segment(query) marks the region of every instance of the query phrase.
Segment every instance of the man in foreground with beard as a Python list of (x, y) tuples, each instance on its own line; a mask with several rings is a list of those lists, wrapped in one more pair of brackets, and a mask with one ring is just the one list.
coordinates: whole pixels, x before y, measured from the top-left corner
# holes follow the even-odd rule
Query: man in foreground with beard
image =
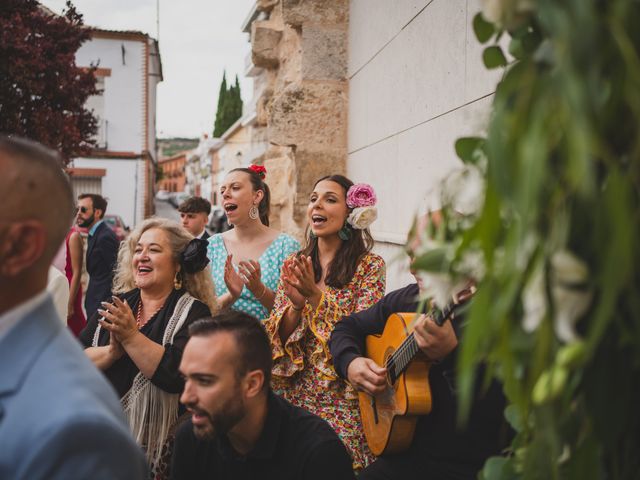
[(272, 364), (271, 349), (267, 335), (259, 321), (246, 313), (230, 310), (210, 319), (203, 319), (190, 326), (190, 337), (183, 354), (180, 369), (185, 378), (185, 386), (181, 401), (193, 416), (177, 430), (171, 472), (171, 479), (217, 479), (338, 480), (354, 478), (348, 453), (337, 435), (325, 421), (275, 395), (269, 387)]

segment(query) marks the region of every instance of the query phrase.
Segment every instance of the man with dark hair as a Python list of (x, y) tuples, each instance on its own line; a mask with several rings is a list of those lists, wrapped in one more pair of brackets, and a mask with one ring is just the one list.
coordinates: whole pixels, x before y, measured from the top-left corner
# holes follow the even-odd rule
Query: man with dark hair
[(177, 430), (171, 472), (171, 479), (251, 479), (296, 480), (325, 479), (338, 480), (354, 478), (348, 453), (337, 435), (325, 421), (275, 395), (269, 387), (272, 364), (271, 349), (267, 335), (259, 321), (244, 312), (229, 310), (213, 318), (200, 320), (190, 327), (190, 337), (183, 354), (180, 369), (185, 378), (185, 387), (181, 400), (193, 417)]
[[(50, 296), (45, 290), (49, 267), (73, 220), (74, 200), (70, 185), (62, 170), (62, 163), (56, 154), (31, 141), (0, 136), (0, 190), (3, 194), (3, 207), (0, 211), (0, 363), (3, 367), (0, 379), (0, 479), (57, 479), (82, 478), (117, 479), (143, 479), (146, 475), (146, 463), (141, 451), (130, 435), (117, 397), (105, 379), (91, 364), (65, 326), (59, 319)], [(41, 208), (48, 203), (56, 208)]]
[(86, 255), (86, 269), (89, 276), (89, 281), (85, 298), (85, 306), (87, 318), (94, 314), (100, 306), (100, 302), (110, 299), (114, 267), (116, 263), (119, 243), (115, 234), (105, 223), (103, 219), (107, 208), (107, 201), (99, 194), (79, 194), (78, 201), (77, 223), (80, 227), (89, 228), (89, 237)]
[(211, 211), (211, 205), (209, 201), (201, 197), (192, 196), (181, 203), (178, 208), (180, 215), (183, 227), (195, 237), (205, 240), (210, 236), (205, 228), (208, 222), (208, 217)]

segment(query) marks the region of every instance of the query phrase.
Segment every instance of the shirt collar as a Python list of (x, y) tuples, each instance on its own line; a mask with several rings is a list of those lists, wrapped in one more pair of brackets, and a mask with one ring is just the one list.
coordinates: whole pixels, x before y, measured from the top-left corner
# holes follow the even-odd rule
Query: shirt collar
[[(283, 417), (283, 413), (281, 401), (272, 391), (269, 391), (267, 403), (267, 416), (261, 433), (256, 443), (251, 451), (246, 455), (245, 459), (256, 458), (267, 459), (274, 456), (281, 428)], [(226, 460), (242, 458), (232, 447), (226, 435), (218, 437), (218, 447), (220, 454)]]
[(197, 236), (196, 237), (196, 238), (201, 239), (202, 239), (206, 231), (206, 229), (202, 229), (204, 230)]
[(27, 316), (38, 308), (49, 298), (50, 295), (46, 289), (1, 315), (0, 316), (0, 340), (23, 318)]
[(89, 231), (89, 236), (93, 236), (98, 227), (105, 221), (102, 219), (101, 219), (93, 225)]

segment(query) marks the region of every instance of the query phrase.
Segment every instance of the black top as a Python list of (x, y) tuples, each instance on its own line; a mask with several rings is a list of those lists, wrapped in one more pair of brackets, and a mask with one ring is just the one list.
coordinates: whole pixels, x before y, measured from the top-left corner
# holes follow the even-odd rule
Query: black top
[[(483, 385), (476, 385), (473, 404), (468, 423), (460, 429), (456, 429), (457, 397), (455, 381), (457, 348), (438, 363), (432, 364), (429, 373), (429, 380), (432, 396), (432, 410), (430, 415), (419, 417), (413, 442), (406, 455), (416, 461), (416, 468), (423, 469), (424, 464), (435, 463), (443, 471), (442, 478), (474, 478), (488, 456), (497, 455), (509, 442), (511, 433), (503, 416), (505, 401), (500, 384), (493, 381), (486, 390)], [(337, 373), (345, 379), (348, 366), (354, 358), (364, 355), (364, 342), (367, 335), (382, 333), (387, 319), (392, 313), (417, 311), (419, 287), (415, 283), (401, 289), (391, 292), (369, 309), (349, 315), (336, 324), (330, 339), (330, 348)], [(452, 322), (457, 335), (460, 339), (464, 329), (460, 317)], [(483, 379), (483, 372), (481, 367), (478, 378)], [(461, 471), (469, 474), (460, 476)]]
[[(150, 380), (156, 386), (170, 393), (182, 393), (184, 382), (178, 370), (184, 348), (188, 339), (188, 326), (198, 319), (212, 315), (208, 307), (202, 302), (195, 300), (188, 314), (186, 321), (175, 335), (173, 344), (164, 345), (165, 351), (155, 372)], [(186, 290), (173, 290), (162, 309), (151, 318), (139, 331), (160, 345), (167, 324), (173, 313), (177, 302)], [(139, 372), (138, 368), (126, 353), (117, 361), (113, 365), (103, 372), (121, 397), (130, 389), (134, 378)], [(99, 316), (97, 312), (89, 320), (86, 327), (80, 334), (79, 339), (86, 349), (91, 346)], [(141, 296), (138, 288), (118, 296), (126, 301), (135, 313)], [(98, 341), (98, 346), (109, 345), (109, 331), (102, 328)]]
[(263, 430), (253, 450), (245, 456), (241, 456), (234, 451), (225, 435), (207, 441), (196, 439), (190, 419), (177, 430), (170, 476), (171, 480), (195, 480), (199, 479), (232, 480), (254, 479), (273, 480), (339, 480), (355, 478), (351, 466), (351, 460), (344, 446), (335, 432), (324, 420), (300, 408), (294, 406), (270, 391), (268, 401), (268, 412)]
[(89, 276), (89, 282), (85, 296), (85, 309), (88, 316), (92, 316), (100, 306), (100, 302), (109, 299), (111, 295), (111, 288), (119, 245), (116, 235), (107, 224), (103, 222), (97, 228), (93, 235), (89, 235), (86, 257), (86, 269)]

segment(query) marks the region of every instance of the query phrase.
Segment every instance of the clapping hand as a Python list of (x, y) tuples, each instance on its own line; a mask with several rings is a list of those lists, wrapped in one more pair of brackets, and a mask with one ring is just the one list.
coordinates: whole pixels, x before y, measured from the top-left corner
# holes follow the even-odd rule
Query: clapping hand
[(293, 261), (289, 260), (284, 263), (282, 269), (282, 283), (285, 293), (294, 307), (299, 310), (305, 306), (306, 299), (293, 284), (296, 280), (292, 268)]
[(244, 281), (241, 275), (235, 270), (232, 262), (233, 258), (233, 254), (229, 254), (225, 262), (224, 271), (224, 281), (227, 288), (231, 296), (236, 300), (240, 295), (244, 286)]
[(288, 266), (288, 273), (285, 278), (285, 282), (292, 287), (303, 297), (308, 300), (316, 307), (320, 300), (322, 293), (316, 284), (314, 270), (311, 257), (302, 255), (300, 257), (296, 257), (291, 260)]
[(130, 307), (126, 301), (122, 301), (119, 297), (113, 296), (113, 303), (102, 302), (103, 309), (98, 309), (98, 312), (103, 318), (99, 320), (100, 325), (111, 333), (119, 343), (123, 343), (129, 339), (134, 335), (138, 333), (138, 328), (136, 320)]
[(244, 284), (256, 297), (261, 296), (264, 294), (266, 287), (261, 280), (261, 273), (260, 264), (254, 260), (249, 260), (239, 262), (239, 274), (244, 280)]
[(116, 338), (114, 334), (111, 331), (110, 333), (109, 352), (113, 360), (117, 360), (124, 355), (124, 350), (120, 342)]

